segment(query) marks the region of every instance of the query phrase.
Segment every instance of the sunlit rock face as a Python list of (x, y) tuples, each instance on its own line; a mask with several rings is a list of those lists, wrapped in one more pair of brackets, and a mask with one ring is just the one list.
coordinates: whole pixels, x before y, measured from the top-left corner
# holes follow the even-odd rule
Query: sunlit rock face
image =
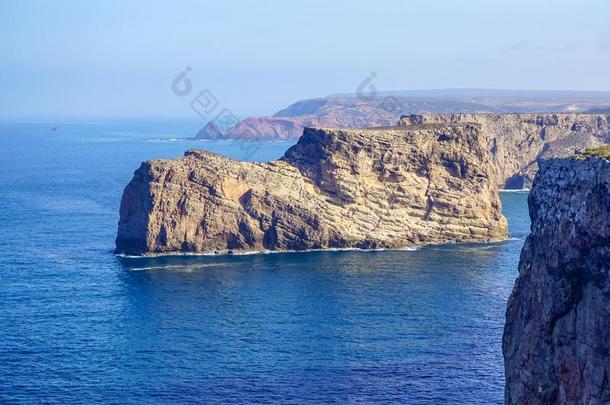
[(573, 155), (576, 150), (583, 150), (588, 147), (610, 143), (609, 114), (570, 113), (453, 113), (451, 114), (415, 114), (401, 117), (400, 125), (407, 126), (415, 124), (436, 123), (442, 124), (471, 122), (479, 124), (493, 158), (500, 187), (513, 189), (530, 188), (534, 177), (538, 169), (538, 161), (552, 157), (564, 157)]
[[(609, 113), (499, 113), (466, 112), (462, 113), (420, 113), (401, 116), (399, 126), (432, 123), (440, 124), (463, 123), (479, 123), (488, 148), (492, 155), (499, 187), (512, 189), (531, 188), (532, 181), (538, 168), (538, 161), (545, 158), (570, 156), (576, 151), (610, 142)], [(197, 134), (197, 139), (216, 139), (220, 136), (229, 139), (295, 139), (301, 136), (304, 127), (354, 128), (393, 125), (399, 117), (396, 113), (364, 100), (305, 100), (277, 113), (271, 117), (250, 117), (239, 122), (223, 135), (208, 125)], [(441, 106), (426, 105), (434, 112)]]
[(467, 124), (451, 124), (343, 130), (339, 129), (306, 129), (296, 145), (289, 149), (282, 159), (266, 163), (239, 162), (206, 151), (190, 150), (180, 159), (144, 162), (125, 189), (121, 205), (116, 252), (125, 254), (231, 252), (341, 248), (396, 248), (432, 243), (497, 240), (507, 236), (506, 219), (502, 216), (493, 164), (479, 125)]

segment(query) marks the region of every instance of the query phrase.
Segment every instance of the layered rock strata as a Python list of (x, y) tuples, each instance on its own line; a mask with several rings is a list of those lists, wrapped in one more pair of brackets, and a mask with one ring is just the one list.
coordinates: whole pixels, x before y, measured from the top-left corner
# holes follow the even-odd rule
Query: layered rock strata
[(610, 404), (610, 159), (610, 149), (605, 154), (591, 153), (574, 158), (552, 159), (541, 163), (529, 197), (529, 208), (532, 221), (531, 232), (524, 245), (519, 266), (519, 275), (508, 303), (503, 343), (506, 380), (506, 404)]
[(502, 215), (490, 153), (478, 125), (456, 124), (345, 130), (333, 129), (306, 129), (296, 145), (289, 149), (282, 159), (266, 163), (241, 162), (204, 151), (190, 150), (180, 159), (144, 162), (125, 189), (121, 204), (116, 252), (130, 254), (324, 249), (329, 248), (394, 248), (433, 243), (497, 240), (507, 235), (506, 221)]
[[(273, 140), (284, 139), (295, 139), (301, 136), (304, 127), (323, 127), (344, 128), (371, 127), (385, 125), (394, 125), (401, 115), (420, 113), (467, 113), (490, 112), (504, 113), (523, 112), (551, 113), (558, 112), (607, 112), (610, 101), (610, 92), (499, 91), (495, 90), (425, 90), (354, 95), (339, 95), (299, 101), (277, 112), (273, 116), (249, 117), (240, 122), (225, 133), (224, 138), (231, 139), (256, 138)], [(207, 137), (203, 130), (197, 137), (203, 139), (217, 139)]]
[(454, 113), (450, 114), (415, 114), (401, 117), (400, 124), (404, 126), (432, 123), (442, 124), (470, 122), (479, 124), (493, 158), (501, 188), (530, 188), (540, 160), (552, 157), (563, 157), (572, 155), (577, 150), (583, 150), (588, 147), (597, 146), (610, 142), (610, 115), (604, 114), (570, 113), (517, 113), (513, 114), (499, 113)]

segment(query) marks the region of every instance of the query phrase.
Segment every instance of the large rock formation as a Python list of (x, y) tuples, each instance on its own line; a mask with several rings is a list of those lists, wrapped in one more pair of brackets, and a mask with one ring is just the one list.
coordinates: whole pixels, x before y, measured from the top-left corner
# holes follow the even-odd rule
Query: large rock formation
[[(256, 138), (265, 139), (295, 139), (301, 136), (304, 127), (360, 128), (387, 125), (394, 125), (401, 115), (417, 113), (498, 112), (578, 112), (607, 109), (610, 104), (610, 92), (531, 91), (519, 91), (450, 89), (442, 90), (403, 91), (352, 95), (339, 95), (299, 101), (279, 111), (272, 116), (256, 117), (247, 118), (228, 130), (224, 136), (228, 139)], [(206, 140), (204, 131), (198, 137)]]
[(532, 220), (531, 233), (524, 245), (519, 266), (519, 275), (508, 304), (503, 344), (506, 376), (506, 404), (610, 404), (610, 162), (606, 157), (585, 157), (554, 159), (542, 162), (529, 197), (530, 215)]
[(329, 129), (306, 129), (298, 143), (287, 151), (282, 159), (267, 163), (252, 163), (236, 161), (209, 152), (190, 150), (181, 159), (143, 162), (126, 188), (122, 199), (116, 252), (127, 254), (321, 249), (326, 248), (391, 248), (433, 243), (494, 240), (507, 236), (507, 226), (501, 211), (491, 159), (478, 125), (458, 124), (347, 130)]
[(282, 110), (270, 117), (249, 117), (239, 122), (225, 133), (226, 139), (249, 139), (253, 138), (275, 140), (296, 139), (300, 137), (305, 127), (344, 128), (356, 128), (395, 125), (399, 117), (399, 111), (387, 111), (379, 106), (380, 101), (372, 102), (368, 100), (354, 99), (316, 99), (299, 102), (286, 109)]
[(276, 117), (249, 117), (239, 122), (234, 126), (228, 129), (225, 135), (226, 139), (259, 139), (276, 140), (297, 139), (302, 133), (304, 127), (308, 124), (313, 124), (312, 120), (300, 119), (291, 119)]
[(540, 160), (551, 157), (571, 156), (577, 150), (583, 150), (588, 147), (601, 145), (610, 142), (610, 116), (605, 114), (565, 113), (519, 113), (515, 114), (481, 113), (457, 113), (453, 114), (417, 114), (401, 117), (400, 125), (406, 126), (414, 124), (433, 123), (441, 124), (471, 122), (480, 124), (493, 158), (500, 187), (509, 188), (530, 188)]
[[(384, 99), (368, 100), (353, 98), (329, 98), (300, 101), (270, 117), (251, 117), (239, 122), (221, 137), (228, 139), (274, 139), (278, 140), (295, 139), (300, 136), (304, 127), (356, 128), (393, 125), (398, 120), (399, 112), (427, 110), (439, 111), (460, 109), (472, 112), (452, 113), (421, 113), (402, 116), (399, 125), (405, 126), (414, 124), (433, 123), (439, 124), (472, 122), (480, 124), (489, 149), (493, 156), (500, 188), (530, 188), (540, 160), (551, 157), (569, 156), (577, 150), (610, 142), (610, 115), (606, 113), (577, 113), (573, 112), (555, 113), (492, 113), (476, 112), (476, 109), (494, 109), (497, 104), (485, 99), (471, 101), (470, 104), (457, 100), (436, 100)], [(210, 130), (211, 122), (197, 134), (197, 139), (216, 139), (220, 137), (218, 130)], [(531, 106), (543, 106), (542, 102), (530, 101)], [(580, 103), (580, 107), (589, 105)]]

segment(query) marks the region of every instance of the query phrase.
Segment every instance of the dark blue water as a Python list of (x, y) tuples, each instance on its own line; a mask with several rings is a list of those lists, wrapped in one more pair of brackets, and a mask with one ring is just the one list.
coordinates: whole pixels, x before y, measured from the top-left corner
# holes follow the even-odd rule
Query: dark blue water
[[(501, 343), (505, 304), (516, 276), (519, 253), (529, 225), (525, 193), (503, 193), (502, 198), (514, 240), (492, 244), (428, 247), (415, 251), (293, 253), (243, 256), (122, 259), (112, 255), (121, 191), (142, 160), (178, 156), (190, 147), (201, 147), (239, 158), (245, 157), (243, 148), (230, 142), (167, 141), (162, 139), (192, 135), (198, 123), (120, 123), (62, 124), (56, 132), (49, 130), (55, 123), (0, 124), (0, 402), (108, 402), (112, 403), (223, 402), (339, 403), (380, 402), (432, 403), (502, 403), (504, 382)], [(290, 143), (265, 143), (251, 159), (264, 160), (279, 157)]]

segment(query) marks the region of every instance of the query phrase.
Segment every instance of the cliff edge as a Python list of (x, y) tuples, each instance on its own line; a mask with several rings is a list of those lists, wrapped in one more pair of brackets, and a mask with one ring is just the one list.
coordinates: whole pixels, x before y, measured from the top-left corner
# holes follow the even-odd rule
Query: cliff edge
[(552, 159), (541, 162), (529, 198), (529, 206), (532, 223), (531, 232), (524, 245), (519, 266), (519, 275), (508, 303), (503, 343), (506, 378), (505, 403), (510, 404), (610, 404), (610, 152), (602, 148), (571, 158)]
[(296, 145), (290, 148), (280, 160), (264, 163), (241, 162), (204, 151), (190, 150), (181, 159), (149, 161), (143, 163), (125, 189), (121, 203), (116, 252), (125, 254), (235, 252), (274, 250), (295, 250), (337, 248), (394, 248), (433, 243), (494, 240), (507, 237), (506, 221), (502, 214), (491, 158), (477, 124), (455, 124), (361, 129), (306, 129)]
[(429, 123), (444, 124), (470, 122), (479, 124), (493, 158), (500, 187), (512, 189), (531, 188), (533, 179), (538, 169), (538, 161), (554, 157), (567, 157), (573, 155), (575, 151), (610, 143), (610, 117), (606, 114), (576, 113), (453, 113), (449, 114), (415, 114), (401, 117), (400, 124), (404, 126)]

